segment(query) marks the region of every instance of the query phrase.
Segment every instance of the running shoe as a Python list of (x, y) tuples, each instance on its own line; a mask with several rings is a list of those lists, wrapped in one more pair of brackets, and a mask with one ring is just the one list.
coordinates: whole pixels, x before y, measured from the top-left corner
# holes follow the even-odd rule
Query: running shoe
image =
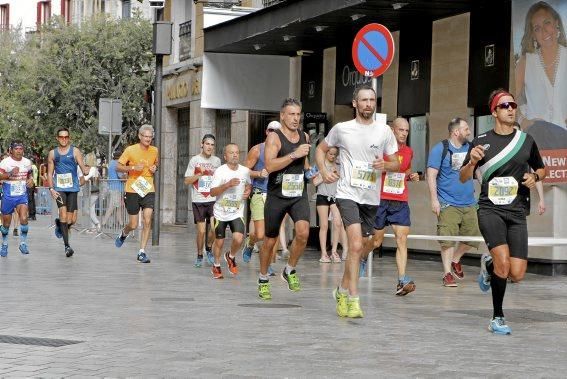
[(462, 266), (460, 262), (451, 262), (451, 266), (454, 277), (455, 277), (460, 280), (462, 280), (464, 277), (464, 273), (462, 269)]
[(479, 286), (482, 292), (486, 292), (490, 289), (491, 285), (491, 275), (488, 273), (487, 266), (492, 260), (492, 258), (489, 254), (485, 253), (481, 257), (481, 270), (479, 275), (477, 279)]
[(296, 270), (292, 270), (288, 275), (286, 272), (285, 266), (281, 275), (282, 279), (288, 284), (288, 289), (293, 292), (296, 292), (301, 290), (300, 282), (296, 273)]
[(444, 275), (442, 279), (443, 283), (443, 286), (448, 287), (458, 287), (457, 283), (456, 283), (452, 273), (449, 272)]
[(13, 230), (13, 236), (17, 237), (18, 236), (19, 236), (18, 230), (19, 229), (15, 228)]
[(412, 279), (406, 275), (403, 279), (398, 281), (396, 293), (397, 296), (404, 296), (412, 292), (416, 289), (416, 286)]
[(55, 236), (59, 239), (60, 239), (64, 236), (63, 235), (61, 230), (60, 221), (57, 217), (55, 220), (55, 228), (54, 233), (55, 231)]
[(123, 232), (120, 232), (118, 236), (116, 237), (115, 242), (115, 246), (118, 248), (120, 248), (123, 244), (127, 236), (123, 236)]
[(268, 276), (276, 276), (276, 272), (274, 270), (271, 265), (268, 268)]
[(205, 250), (206, 254), (207, 260), (209, 264), (209, 265), (213, 266), (215, 261), (214, 256), (212, 252), (212, 249), (208, 247), (207, 246)]
[(143, 252), (139, 252), (137, 256), (137, 261), (140, 263), (150, 263), (151, 261), (150, 259), (145, 252), (141, 251)]
[(231, 273), (231, 274), (236, 275), (238, 274), (238, 268), (236, 263), (235, 258), (230, 257), (230, 253), (228, 252), (226, 252), (224, 256), (224, 258), (227, 264), (228, 268)]
[(262, 300), (271, 300), (272, 298), (270, 287), (271, 287), (269, 281), (267, 281), (263, 282), (259, 280), (258, 282), (258, 286), (259, 296)]
[(348, 306), (347, 302), (348, 298), (348, 295), (340, 292), (338, 287), (333, 290), (333, 298), (335, 299), (336, 303), (336, 311), (338, 316), (341, 317), (346, 317), (348, 312)]
[(65, 251), (66, 257), (70, 257), (73, 256), (74, 252), (74, 251), (70, 246), (66, 246), (65, 249)]
[(367, 260), (361, 258), (360, 262), (359, 271), (359, 277), (364, 277), (366, 276)]
[(250, 262), (253, 251), (253, 247), (250, 247), (249, 244), (249, 238), (247, 238), (245, 243), (245, 247), (243, 248), (242, 257), (244, 263), (246, 263)]
[(505, 335), (510, 335), (511, 333), (511, 328), (507, 325), (504, 317), (494, 317), (490, 322), (488, 327), (489, 331), (490, 331), (496, 334)]
[(214, 279), (223, 279), (222, 271), (220, 266), (215, 266), (213, 265), (211, 269), (211, 273), (212, 273)]
[(3, 257), (7, 257), (8, 251), (8, 245), (6, 244), (2, 244), (0, 250), (0, 256)]
[(27, 244), (23, 242), (21, 242), (19, 246), (19, 251), (20, 249), (21, 254), (25, 255), (29, 254), (29, 250)]
[(203, 261), (203, 257), (202, 255), (198, 255), (196, 259), (195, 258), (194, 266), (198, 268), (202, 267)]
[(347, 309), (348, 307), (347, 316), (349, 318), (363, 318), (364, 314), (360, 306), (360, 301), (358, 297), (356, 298), (348, 298), (347, 303)]

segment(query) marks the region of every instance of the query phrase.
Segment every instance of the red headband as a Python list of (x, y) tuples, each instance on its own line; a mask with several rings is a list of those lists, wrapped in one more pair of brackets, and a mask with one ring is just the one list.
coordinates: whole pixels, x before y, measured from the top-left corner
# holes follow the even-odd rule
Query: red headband
[(503, 97), (505, 96), (509, 96), (513, 97), (510, 93), (503, 91), (504, 92), (500, 92), (495, 95), (490, 105), (490, 111), (493, 112), (494, 112), (499, 100)]

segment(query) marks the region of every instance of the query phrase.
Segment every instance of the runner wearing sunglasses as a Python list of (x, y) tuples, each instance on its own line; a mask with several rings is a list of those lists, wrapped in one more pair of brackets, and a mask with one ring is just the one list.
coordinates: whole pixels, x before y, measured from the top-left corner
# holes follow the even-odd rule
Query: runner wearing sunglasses
[(485, 292), (492, 288), (494, 313), (489, 325), (489, 330), (496, 334), (511, 334), (511, 330), (505, 320), (502, 308), (508, 276), (516, 283), (523, 279), (527, 268), (528, 236), (526, 218), (530, 189), (535, 187), (535, 183), (545, 178), (546, 171), (536, 143), (530, 135), (514, 128), (517, 106), (512, 95), (507, 90), (500, 89), (491, 93), (489, 100), (490, 111), (495, 119), (494, 129), (475, 138), (460, 171), (460, 181), (464, 182), (472, 177), (475, 170), (479, 170), (482, 177), (482, 181), (478, 213), (479, 227), (490, 253), (481, 257), (481, 273), (478, 278), (480, 289)]

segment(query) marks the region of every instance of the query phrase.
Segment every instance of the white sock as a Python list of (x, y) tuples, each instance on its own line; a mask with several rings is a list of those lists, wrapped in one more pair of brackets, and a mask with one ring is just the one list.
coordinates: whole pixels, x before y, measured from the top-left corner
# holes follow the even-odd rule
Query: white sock
[(285, 269), (287, 275), (288, 273), (288, 276), (291, 272), (291, 271), (295, 270), (295, 267), (293, 267), (288, 264), (286, 264)]

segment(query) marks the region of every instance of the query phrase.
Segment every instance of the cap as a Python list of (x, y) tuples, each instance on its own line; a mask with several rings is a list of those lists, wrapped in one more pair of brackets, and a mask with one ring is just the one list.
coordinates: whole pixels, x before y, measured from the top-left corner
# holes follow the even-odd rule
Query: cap
[(272, 121), (268, 124), (267, 129), (269, 129), (274, 130), (281, 129), (281, 124), (277, 121)]

